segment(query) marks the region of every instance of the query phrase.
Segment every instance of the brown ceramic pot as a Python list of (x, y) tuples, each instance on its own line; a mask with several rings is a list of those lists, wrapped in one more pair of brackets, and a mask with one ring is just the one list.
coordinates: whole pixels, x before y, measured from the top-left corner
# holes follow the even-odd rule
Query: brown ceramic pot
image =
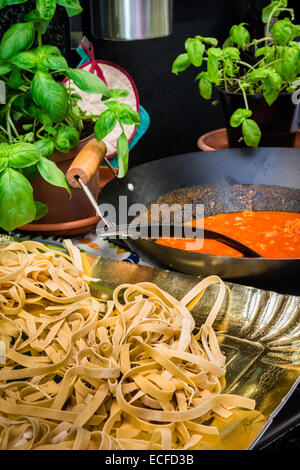
[[(35, 200), (39, 201), (48, 205), (48, 213), (42, 218), (29, 224), (25, 225), (19, 228), (24, 231), (64, 236), (76, 235), (90, 231), (94, 228), (100, 219), (95, 215), (95, 211), (81, 189), (72, 189), (72, 195), (71, 199), (65, 189), (49, 184), (39, 175), (32, 183)], [(67, 153), (62, 153), (55, 150), (51, 158), (64, 173), (66, 173), (73, 160), (86, 143), (94, 137), (94, 134), (81, 140), (78, 146)], [(95, 174), (89, 182), (88, 186), (95, 199), (97, 200), (101, 188), (114, 177), (112, 173), (106, 166), (102, 166), (100, 171)]]
[[(207, 133), (201, 136), (198, 140), (197, 144), (200, 149), (204, 151), (220, 150), (221, 149), (229, 148), (227, 133), (226, 128), (215, 130)], [(293, 146), (296, 148), (300, 148), (300, 128), (296, 133), (295, 145)]]

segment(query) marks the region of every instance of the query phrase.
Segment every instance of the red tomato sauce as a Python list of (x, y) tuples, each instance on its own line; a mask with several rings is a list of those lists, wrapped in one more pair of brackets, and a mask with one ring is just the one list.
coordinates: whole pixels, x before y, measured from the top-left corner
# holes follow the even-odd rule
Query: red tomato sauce
[[(265, 258), (300, 258), (300, 213), (275, 211), (245, 211), (241, 212), (218, 214), (204, 218), (204, 228), (213, 230), (233, 238), (251, 248)], [(197, 239), (192, 240), (188, 239), (160, 238), (157, 243), (168, 246), (185, 250), (209, 254), (228, 256), (241, 257), (242, 254), (231, 248), (215, 240), (205, 239), (202, 247), (203, 240)], [(198, 219), (188, 223), (202, 228), (203, 220)]]

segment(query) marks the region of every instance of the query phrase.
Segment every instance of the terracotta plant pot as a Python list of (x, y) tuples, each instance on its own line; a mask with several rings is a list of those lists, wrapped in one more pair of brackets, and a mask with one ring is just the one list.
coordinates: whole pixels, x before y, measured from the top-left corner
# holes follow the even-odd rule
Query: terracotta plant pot
[[(91, 231), (97, 224), (100, 219), (95, 215), (95, 211), (81, 189), (72, 189), (72, 198), (70, 199), (69, 195), (65, 189), (49, 184), (39, 175), (32, 183), (35, 200), (39, 201), (48, 205), (48, 213), (41, 219), (21, 227), (20, 230), (31, 232), (64, 236), (77, 235)], [(62, 153), (55, 150), (51, 158), (65, 174), (73, 160), (86, 143), (94, 137), (94, 134), (81, 140), (78, 146), (67, 153)], [(103, 166), (100, 171), (95, 174), (89, 182), (88, 186), (95, 199), (97, 200), (101, 188), (114, 177), (108, 166)]]
[[(226, 127), (221, 129), (215, 130), (207, 133), (201, 136), (198, 140), (197, 144), (200, 149), (204, 151), (220, 150), (221, 149), (229, 148), (227, 133)], [(296, 133), (296, 137), (294, 147), (296, 148), (300, 148), (300, 128)]]

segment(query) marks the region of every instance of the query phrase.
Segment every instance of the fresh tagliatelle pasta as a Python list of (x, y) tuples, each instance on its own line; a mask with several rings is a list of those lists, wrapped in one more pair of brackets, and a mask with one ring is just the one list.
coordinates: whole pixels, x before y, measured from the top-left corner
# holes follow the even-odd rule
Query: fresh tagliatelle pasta
[[(21, 243), (11, 243), (0, 248), (0, 342), (1, 346), (0, 377), (0, 449), (36, 449), (41, 450), (56, 449), (138, 449), (198, 449), (204, 435), (218, 435), (217, 427), (203, 424), (210, 411), (226, 419), (235, 407), (254, 409), (256, 403), (248, 398), (221, 392), (225, 371), (225, 358), (221, 351), (212, 325), (222, 305), (226, 292), (225, 285), (219, 277), (211, 276), (201, 281), (179, 301), (152, 283), (124, 284), (114, 290), (113, 299), (105, 304), (91, 297), (88, 284), (89, 278), (84, 274), (79, 250), (69, 241), (65, 242), (69, 255), (48, 248), (37, 242), (28, 241)], [(213, 307), (197, 334), (193, 334), (195, 322), (187, 306), (214, 282), (219, 282), (219, 291)]]

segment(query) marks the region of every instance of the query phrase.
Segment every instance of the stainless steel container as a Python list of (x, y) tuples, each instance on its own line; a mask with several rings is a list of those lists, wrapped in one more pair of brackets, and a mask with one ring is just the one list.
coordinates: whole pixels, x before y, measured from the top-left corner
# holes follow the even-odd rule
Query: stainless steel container
[(173, 0), (90, 0), (91, 6), (91, 11), (92, 33), (95, 37), (112, 40), (136, 40), (149, 39), (167, 36), (171, 34), (172, 30), (173, 8)]

